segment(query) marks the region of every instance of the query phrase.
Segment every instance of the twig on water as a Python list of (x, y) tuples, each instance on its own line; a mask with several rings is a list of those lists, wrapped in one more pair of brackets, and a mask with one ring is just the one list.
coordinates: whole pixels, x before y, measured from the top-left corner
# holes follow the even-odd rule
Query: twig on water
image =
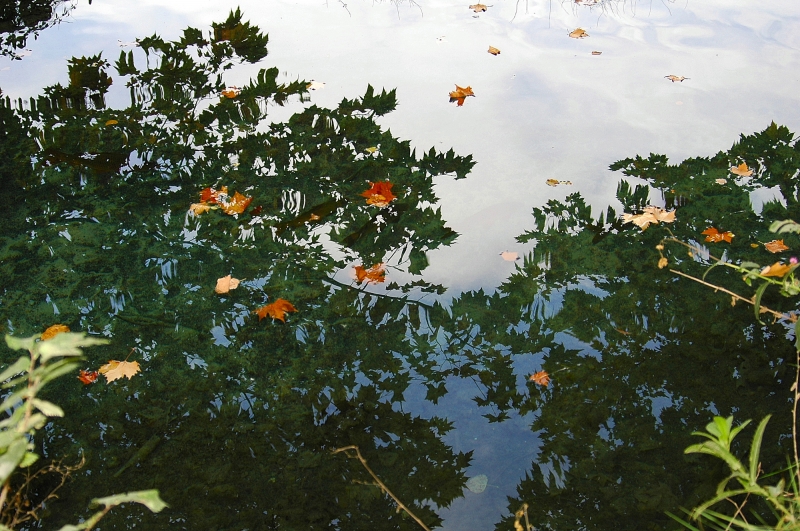
[[(333, 449), (333, 454), (344, 452), (347, 457), (352, 458), (356, 458), (374, 479), (378, 487), (385, 492), (397, 503), (398, 507), (402, 509), (418, 523), (421, 527), (427, 531), (431, 530), (415, 515), (411, 511), (411, 510), (402, 503), (377, 476), (368, 465), (367, 462), (360, 453), (358, 446), (354, 445)], [(354, 451), (355, 455), (348, 454), (348, 451)]]

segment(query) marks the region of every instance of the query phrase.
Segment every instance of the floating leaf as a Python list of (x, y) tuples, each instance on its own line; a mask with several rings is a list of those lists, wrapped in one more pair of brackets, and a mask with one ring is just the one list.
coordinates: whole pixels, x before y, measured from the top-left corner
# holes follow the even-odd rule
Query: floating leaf
[(672, 75), (668, 75), (664, 77), (668, 79), (672, 82), (681, 82), (684, 80), (690, 79), (682, 76), (680, 76)]
[(774, 240), (764, 244), (764, 246), (769, 252), (774, 253), (783, 252), (781, 251), (789, 250), (789, 247), (785, 245), (783, 239), (779, 240)]
[(485, 474), (481, 474), (473, 477), (468, 480), (465, 484), (466, 488), (475, 494), (479, 494), (485, 491), (488, 484), (488, 478)]
[(94, 383), (97, 379), (99, 375), (99, 372), (95, 371), (81, 370), (79, 374), (78, 378), (84, 385), (88, 385)]
[(109, 119), (109, 120), (105, 122), (105, 126), (117, 125), (118, 123), (118, 121), (114, 119)]
[(201, 203), (192, 205), (189, 209), (198, 214), (209, 210), (197, 205), (210, 205), (214, 204), (219, 205), (224, 212), (229, 215), (242, 214), (252, 200), (252, 197), (248, 197), (238, 192), (230, 196), (228, 193), (228, 187), (224, 186), (218, 190), (209, 187), (201, 190)]
[(576, 29), (569, 33), (569, 37), (579, 39), (589, 37), (589, 35), (584, 29), (580, 28), (576, 28)]
[(743, 162), (740, 165), (731, 167), (730, 170), (731, 173), (744, 177), (748, 177), (753, 174), (753, 170), (748, 168), (747, 164)]
[(501, 52), (499, 49), (494, 47), (490, 45), (488, 49), (488, 53), (489, 53), (496, 56), (497, 54), (498, 56)]
[(550, 379), (549, 374), (545, 371), (539, 371), (530, 376), (529, 379), (535, 383), (539, 385), (547, 387), (549, 385)]
[(487, 6), (483, 4), (474, 4), (476, 5), (471, 5), (470, 4), (469, 9), (471, 9), (475, 12), (484, 12), (486, 11), (488, 6)]
[(231, 290), (237, 288), (240, 282), (239, 280), (234, 278), (230, 275), (226, 276), (218, 279), (215, 288), (215, 292), (218, 294), (223, 294), (227, 293)]
[(198, 216), (206, 212), (213, 207), (207, 203), (194, 203), (189, 206), (189, 211), (196, 216)]
[(449, 93), (450, 102), (457, 102), (457, 106), (462, 106), (464, 102), (466, 97), (471, 96), (475, 96), (473, 91), (470, 86), (465, 87), (461, 87), (456, 84), (456, 90)]
[(658, 207), (650, 206), (644, 208), (642, 214), (623, 214), (622, 218), (624, 223), (633, 223), (640, 227), (644, 231), (650, 224), (667, 223), (672, 223), (675, 219), (675, 210), (667, 211)]
[(315, 90), (322, 89), (326, 86), (324, 82), (313, 81), (313, 80), (307, 84), (306, 87), (309, 90)]
[(726, 241), (731, 243), (734, 234), (728, 231), (720, 232), (714, 227), (709, 227), (700, 234), (706, 235), (705, 241), (717, 243), (717, 242)]
[(596, 56), (598, 56), (602, 54), (602, 52), (600, 51), (593, 51), (592, 50), (591, 55)]
[(549, 186), (555, 187), (559, 185), (570, 185), (574, 184), (571, 181), (563, 180), (560, 181), (555, 179), (547, 179), (545, 183)]
[(367, 269), (360, 265), (354, 267), (356, 278), (359, 283), (360, 283), (366, 280), (369, 283), (381, 283), (385, 281), (385, 268), (383, 263), (378, 263)]
[(717, 178), (719, 179), (715, 179), (715, 183), (717, 184), (724, 185), (728, 183), (727, 179), (721, 178)]
[(109, 362), (98, 369), (98, 373), (103, 374), (106, 378), (108, 383), (126, 376), (129, 380), (134, 375), (140, 372), (141, 370), (139, 363), (135, 361), (131, 362), (125, 361), (110, 360)]
[(228, 201), (224, 201), (220, 203), (223, 211), (229, 215), (239, 214), (243, 213), (252, 200), (252, 197), (247, 197), (237, 191)]
[(665, 257), (661, 257), (658, 262), (658, 264), (657, 264), (659, 269), (662, 269), (668, 265), (668, 259)]
[(788, 264), (784, 264), (777, 262), (773, 264), (764, 268), (760, 271), (760, 275), (768, 277), (782, 277), (791, 270), (792, 270), (792, 266)]
[(285, 313), (290, 312), (297, 312), (296, 308), (287, 300), (279, 297), (275, 302), (266, 305), (253, 311), (259, 316), (259, 320), (260, 320), (268, 316), (285, 322)]
[(61, 333), (70, 332), (70, 330), (68, 326), (61, 324), (56, 324), (49, 327), (42, 333), (41, 338), (43, 341), (48, 340), (52, 338)]
[(237, 97), (241, 92), (241, 90), (237, 87), (231, 87), (224, 89), (220, 94), (226, 98), (232, 99)]
[(383, 207), (387, 206), (392, 200), (396, 199), (396, 197), (391, 191), (393, 183), (386, 181), (380, 181), (375, 183), (369, 182), (371, 188), (361, 193), (362, 196), (367, 198), (367, 204)]
[(505, 251), (499, 254), (503, 258), (503, 260), (510, 261), (515, 261), (519, 259), (519, 257), (518, 253), (514, 252)]
[(366, 148), (365, 147), (365, 151), (368, 153), (373, 154), (377, 152), (378, 148), (374, 146)]

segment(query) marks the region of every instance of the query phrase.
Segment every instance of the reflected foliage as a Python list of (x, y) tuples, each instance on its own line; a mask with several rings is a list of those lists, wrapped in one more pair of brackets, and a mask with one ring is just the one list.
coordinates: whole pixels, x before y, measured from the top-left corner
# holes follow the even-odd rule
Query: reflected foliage
[[(158, 515), (137, 513), (135, 518), (108, 516), (103, 528), (192, 529), (414, 529), (417, 524), (398, 512), (357, 463), (329, 451), (348, 445), (358, 445), (375, 472), (431, 527), (440, 521), (429, 502), (444, 507), (461, 494), (469, 454), (454, 453), (440, 438), (451, 428), (446, 420), (416, 418), (399, 407), (419, 357), (416, 343), (431, 342), (422, 325), (429, 305), (420, 299), (443, 290), (418, 276), (427, 265), (426, 252), (456, 238), (441, 218), (432, 189), (435, 176), (464, 177), (473, 165), (471, 158), (433, 150), (419, 155), (374, 120), (396, 108), (396, 92), (372, 89), (329, 110), (306, 103), (306, 82), (280, 82), (278, 68), (263, 68), (231, 97), (224, 95), (226, 73), (241, 63), (260, 63), (266, 55), (267, 36), (236, 12), (206, 33), (189, 27), (177, 41), (167, 41), (156, 35), (139, 40), (139, 47), (121, 54), (113, 67), (100, 55), (71, 59), (68, 85), (54, 85), (22, 107), (5, 100), (0, 116), (9, 127), (2, 132), (0, 250), (4, 282), (0, 296), (0, 316), (10, 332), (35, 333), (53, 322), (112, 338), (113, 346), (90, 354), (89, 366), (124, 358), (131, 347), (144, 372), (130, 379), (85, 388), (76, 381), (53, 384), (67, 415), (40, 443), (46, 455), (86, 454), (88, 467), (46, 521), (49, 527), (75, 519), (72, 510), (101, 493), (157, 487), (171, 508)], [(230, 216), (217, 209), (198, 216), (188, 212), (204, 188), (224, 186), (253, 198), (245, 213)], [(388, 266), (389, 286), (358, 285), (349, 276), (354, 264)], [(283, 297), (298, 309), (283, 322), (256, 318), (253, 309)], [(382, 209), (367, 203), (361, 192), (387, 179), (398, 198)], [(123, 83), (129, 88), (130, 106), (116, 109), (107, 103), (110, 91)], [(223, 296), (214, 293), (215, 280), (228, 274), (243, 280), (239, 288)], [(297, 110), (286, 122), (272, 122), (269, 114), (282, 105)]]
[(76, 5), (75, 0), (0, 0), (0, 55), (21, 58), (19, 53), (25, 46), (31, 35), (37, 37), (39, 32), (60, 22)]
[[(491, 419), (502, 419), (511, 409), (533, 415), (532, 429), (543, 437), (541, 454), (509, 504), (509, 514), (527, 502), (536, 529), (661, 529), (671, 524), (664, 512), (695, 505), (711, 496), (724, 471), (718, 465), (682, 452), (692, 442), (691, 431), (702, 429), (714, 414), (759, 418), (773, 412), (775, 421), (765, 435), (764, 470), (780, 469), (791, 446), (784, 434), (791, 433), (790, 386), (794, 376), (794, 353), (783, 323), (757, 324), (751, 307), (732, 306), (730, 298), (670, 272), (669, 267), (700, 277), (713, 261), (701, 255), (688, 256), (684, 247), (666, 248), (669, 268), (657, 269), (659, 254), (655, 247), (672, 232), (680, 241), (711, 246), (712, 254), (768, 265), (778, 259), (762, 246), (775, 236), (767, 230), (771, 221), (798, 216), (798, 143), (787, 129), (773, 124), (764, 131), (743, 137), (728, 151), (671, 165), (663, 155), (617, 161), (612, 168), (641, 181), (620, 181), (617, 196), (625, 212), (637, 213), (662, 193), (668, 208), (677, 210), (675, 223), (652, 226), (644, 231), (632, 224), (622, 224), (613, 206), (596, 217), (579, 193), (534, 210), (534, 227), (518, 238), (534, 246), (515, 273), (492, 295), (476, 292), (462, 295), (452, 304), (452, 321), (440, 320), (440, 333), (446, 340), (451, 373), (472, 375), (486, 390), (477, 400)], [(740, 276), (716, 268), (706, 279), (751, 297)], [(539, 359), (554, 381), (548, 388), (536, 386), (518, 367), (538, 367)], [(736, 234), (731, 244), (706, 244), (700, 233), (711, 225)], [(793, 302), (775, 292), (766, 294), (763, 303), (782, 311), (793, 310)], [(743, 161), (756, 170), (751, 177), (736, 177), (729, 169)], [(770, 188), (781, 195), (754, 209), (750, 196), (763, 198)], [(793, 234), (785, 239), (790, 249), (798, 249), (800, 242)], [(506, 518), (497, 529), (511, 528), (514, 519)]]

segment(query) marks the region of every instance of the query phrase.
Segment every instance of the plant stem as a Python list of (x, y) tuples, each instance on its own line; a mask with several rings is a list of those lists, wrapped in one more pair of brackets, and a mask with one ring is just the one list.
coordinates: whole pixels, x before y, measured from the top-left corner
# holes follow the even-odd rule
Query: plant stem
[(342, 452), (345, 452), (348, 457), (353, 457), (346, 453), (349, 450), (355, 451), (356, 457), (373, 478), (380, 488), (386, 492), (398, 505), (402, 509), (414, 519), (421, 527), (427, 531), (431, 530), (415, 515), (398, 499), (378, 477), (367, 464), (366, 460), (361, 456), (358, 446), (354, 445), (333, 449), (334, 454)]

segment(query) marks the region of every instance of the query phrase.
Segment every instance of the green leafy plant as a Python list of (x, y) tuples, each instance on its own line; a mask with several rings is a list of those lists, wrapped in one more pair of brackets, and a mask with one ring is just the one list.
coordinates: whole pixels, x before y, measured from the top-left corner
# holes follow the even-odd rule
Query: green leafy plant
[[(5, 335), (6, 344), (13, 350), (27, 350), (28, 354), (22, 356), (0, 373), (0, 382), (4, 382), (2, 388), (11, 390), (0, 405), (0, 409), (11, 412), (0, 424), (0, 510), (4, 509), (13, 489), (11, 485), (12, 474), (20, 468), (28, 468), (40, 459), (34, 451), (33, 439), (37, 431), (43, 428), (51, 417), (60, 417), (64, 415), (63, 409), (56, 404), (39, 398), (42, 388), (51, 381), (76, 369), (82, 355), (82, 348), (109, 343), (107, 340), (89, 337), (84, 333), (72, 333), (64, 332), (46, 340), (41, 340), (41, 333), (24, 339)], [(110, 496), (93, 500), (91, 505), (104, 505), (102, 509), (80, 524), (63, 526), (60, 531), (90, 530), (115, 506), (128, 502), (140, 503), (157, 513), (167, 506), (160, 498), (157, 490), (146, 490)], [(16, 524), (26, 521), (15, 516), (12, 520), (0, 524), (0, 531), (11, 530)], [(35, 508), (25, 513), (35, 517)]]
[[(709, 525), (712, 529), (775, 530), (797, 529), (800, 521), (800, 499), (797, 495), (797, 485), (792, 474), (790, 481), (793, 491), (787, 492), (786, 480), (782, 478), (774, 485), (766, 485), (761, 476), (760, 455), (761, 445), (765, 429), (770, 418), (769, 414), (759, 424), (753, 437), (747, 462), (743, 463), (732, 451), (731, 446), (734, 439), (751, 421), (746, 421), (738, 426), (733, 427), (733, 416), (725, 418), (717, 416), (706, 427), (706, 432), (694, 432), (693, 435), (705, 437), (707, 441), (686, 447), (685, 454), (699, 453), (713, 456), (724, 461), (730, 470), (730, 474), (718, 485), (716, 495), (711, 499), (694, 508), (689, 514), (690, 518)], [(757, 520), (757, 524), (749, 522), (744, 511), (745, 504), (752, 501), (753, 496), (767, 503), (775, 519), (774, 523), (768, 523), (761, 515), (763, 511), (751, 513), (751, 519)], [(733, 514), (727, 514), (711, 508), (725, 500), (734, 506)], [(674, 519), (690, 529), (698, 529), (690, 523), (671, 513), (667, 513)]]

